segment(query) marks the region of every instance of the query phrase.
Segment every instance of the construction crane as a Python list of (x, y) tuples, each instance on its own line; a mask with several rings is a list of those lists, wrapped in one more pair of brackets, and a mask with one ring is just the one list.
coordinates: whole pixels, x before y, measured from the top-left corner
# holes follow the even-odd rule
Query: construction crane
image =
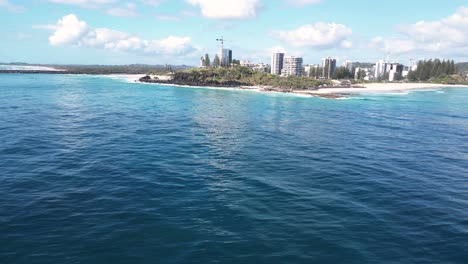
[(222, 35), (221, 38), (217, 38), (216, 41), (221, 42), (221, 55), (220, 53), (221, 57), (220, 56), (221, 65), (224, 61), (224, 42), (228, 41), (225, 39), (224, 38)]
[(221, 42), (221, 48), (224, 49), (224, 42), (228, 41), (222, 36), (221, 38), (217, 38), (216, 41)]

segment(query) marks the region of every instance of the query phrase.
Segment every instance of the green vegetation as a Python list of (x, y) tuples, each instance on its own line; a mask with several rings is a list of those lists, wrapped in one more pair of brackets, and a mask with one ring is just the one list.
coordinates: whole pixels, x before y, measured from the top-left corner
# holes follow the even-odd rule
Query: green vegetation
[(451, 75), (435, 78), (429, 80), (434, 83), (447, 84), (461, 84), (468, 85), (468, 81), (462, 76), (458, 74), (453, 74)]
[(346, 67), (340, 67), (336, 69), (335, 70), (332, 76), (332, 79), (340, 80), (345, 79), (353, 79), (354, 77), (350, 70)]
[(408, 81), (434, 81), (452, 75), (456, 73), (456, 69), (454, 61), (444, 60), (434, 59), (436, 60), (420, 61), (418, 64), (417, 70), (409, 72), (408, 77)]
[(179, 71), (174, 74), (174, 82), (193, 84), (191, 85), (235, 85), (258, 86), (271, 86), (286, 89), (306, 89), (312, 87), (316, 87), (322, 84), (328, 84), (328, 81), (318, 80), (312, 78), (291, 76), (286, 78), (263, 72), (255, 71), (246, 67), (239, 66), (235, 66), (231, 68), (226, 67), (220, 68), (195, 68)]
[(466, 73), (464, 74), (468, 73), (468, 62), (461, 62), (463, 63), (458, 63), (454, 66), (456, 66), (457, 73), (461, 73), (459, 74)]
[(210, 58), (208, 54), (206, 54), (205, 57), (205, 66), (210, 67), (211, 66), (211, 62)]
[(220, 59), (218, 55), (219, 54), (216, 54), (213, 61), (213, 67), (220, 67), (221, 63)]

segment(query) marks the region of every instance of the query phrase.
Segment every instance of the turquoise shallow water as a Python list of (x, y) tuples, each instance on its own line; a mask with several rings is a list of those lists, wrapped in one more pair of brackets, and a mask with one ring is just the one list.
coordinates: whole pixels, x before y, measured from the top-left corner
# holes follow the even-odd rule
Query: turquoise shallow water
[(332, 100), (250, 92), (166, 87), (129, 83), (104, 77), (44, 75), (0, 75), (0, 263), (468, 263), (468, 89), (445, 89), (399, 94), (369, 95), (347, 100)]

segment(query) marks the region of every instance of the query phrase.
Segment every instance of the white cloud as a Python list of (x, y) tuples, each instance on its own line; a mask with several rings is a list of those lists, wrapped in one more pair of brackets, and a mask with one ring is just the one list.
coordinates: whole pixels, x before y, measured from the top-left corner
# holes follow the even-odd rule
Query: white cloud
[(192, 5), (196, 6), (200, 6), (201, 14), (205, 17), (213, 19), (241, 19), (252, 18), (256, 17), (258, 12), (261, 7), (260, 0), (199, 0), (186, 0), (186, 2)]
[(468, 28), (468, 7), (460, 7), (454, 14), (442, 19), (434, 21), (421, 21), (408, 25), (402, 25), (398, 26), (399, 36), (390, 38), (384, 38), (380, 37), (372, 39), (372, 47), (375, 47), (384, 52), (390, 54), (421, 53), (440, 55), (456, 56), (466, 54), (468, 51)]
[(71, 43), (75, 43), (78, 41), (90, 31), (90, 29), (87, 24), (83, 21), (79, 21), (75, 15), (68, 15), (60, 19), (57, 24), (55, 33), (49, 37), (49, 41), (51, 45), (61, 45)]
[(107, 10), (107, 14), (115, 16), (124, 17), (134, 17), (138, 16), (137, 12), (136, 11), (136, 5), (133, 3), (127, 3), (127, 4), (121, 7), (117, 7), (113, 8)]
[(302, 47), (312, 47), (320, 49), (324, 49), (336, 47), (340, 47), (348, 48), (352, 46), (352, 44), (348, 39), (352, 34), (352, 30), (344, 25), (333, 23), (322, 23), (320, 22), (315, 24), (305, 25), (291, 31), (276, 31), (272, 33), (272, 36), (285, 42), (293, 46)]
[(306, 5), (315, 4), (321, 3), (321, 0), (285, 0), (290, 4), (296, 6), (301, 7)]
[(107, 4), (113, 3), (117, 0), (47, 0), (50, 2), (61, 4), (75, 5), (77, 6), (89, 8), (95, 8), (100, 7)]
[(69, 45), (79, 47), (88, 47), (116, 51), (150, 54), (170, 54), (175, 55), (180, 54), (187, 54), (195, 50), (191, 43), (191, 39), (187, 37), (170, 36), (161, 40), (145, 40), (128, 33), (105, 28), (92, 28), (86, 22), (82, 21), (74, 14), (70, 14), (59, 20), (57, 24), (53, 27), (49, 25), (44, 27), (55, 31), (49, 38), (49, 43), (54, 46), (58, 46)]
[(11, 3), (9, 0), (0, 0), (0, 9), (4, 8), (5, 9), (10, 12), (18, 13), (26, 11), (24, 10), (26, 9), (22, 6)]

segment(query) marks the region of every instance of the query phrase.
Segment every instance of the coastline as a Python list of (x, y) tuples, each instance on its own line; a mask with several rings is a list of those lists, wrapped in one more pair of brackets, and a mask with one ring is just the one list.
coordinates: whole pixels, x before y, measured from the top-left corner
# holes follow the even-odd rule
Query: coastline
[(145, 76), (139, 75), (114, 75), (117, 76), (127, 76), (129, 81), (134, 82), (150, 84), (155, 84), (167, 86), (197, 88), (219, 89), (230, 90), (248, 90), (266, 93), (286, 93), (301, 96), (305, 96), (318, 97), (330, 99), (340, 99), (360, 95), (358, 94), (373, 93), (388, 93), (413, 91), (430, 89), (455, 88), (468, 88), (468, 86), (464, 85), (436, 84), (432, 83), (372, 83), (360, 84), (347, 88), (320, 88), (316, 90), (283, 90), (273, 87), (251, 86), (224, 87), (206, 86), (184, 85), (172, 84), (168, 81), (171, 79), (163, 79), (159, 76), (156, 76), (163, 82), (159, 83), (157, 81), (151, 82), (141, 81), (140, 78)]

